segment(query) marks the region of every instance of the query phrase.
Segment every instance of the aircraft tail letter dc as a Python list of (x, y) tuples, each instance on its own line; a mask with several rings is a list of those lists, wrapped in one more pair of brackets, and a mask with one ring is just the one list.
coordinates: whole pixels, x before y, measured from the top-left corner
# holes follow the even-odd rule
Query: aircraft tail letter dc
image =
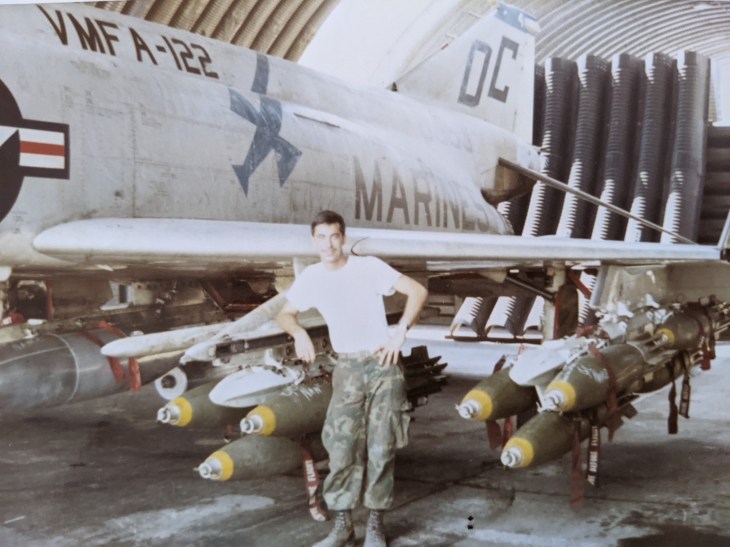
[(528, 143), (532, 141), (532, 122), (535, 48), (534, 34), (538, 28), (538, 23), (532, 17), (518, 9), (502, 3), (499, 8), (477, 21), (461, 36), (396, 81), (397, 90), (402, 93), (425, 101), (439, 104), (480, 118), (515, 133)]

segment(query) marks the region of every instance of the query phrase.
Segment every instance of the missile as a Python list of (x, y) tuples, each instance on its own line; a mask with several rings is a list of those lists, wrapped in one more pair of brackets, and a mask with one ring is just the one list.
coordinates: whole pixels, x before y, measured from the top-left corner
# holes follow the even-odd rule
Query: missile
[(646, 362), (644, 352), (634, 343), (609, 345), (602, 350), (600, 355), (586, 355), (563, 368), (548, 385), (543, 396), (544, 407), (549, 410), (574, 411), (586, 409), (604, 402), (608, 398), (610, 387), (609, 373), (607, 366), (611, 367), (615, 375), (615, 393), (622, 393), (633, 383), (639, 380), (645, 368)]
[[(293, 339), (278, 326), (273, 319), (267, 320), (268, 314), (273, 313), (272, 309), (262, 310), (259, 316), (252, 315), (261, 307), (270, 303), (268, 301), (257, 308), (210, 339), (199, 343), (189, 348), (181, 360), (182, 365), (190, 361), (209, 362), (216, 366), (226, 365), (249, 366), (261, 364), (261, 350), (267, 350), (269, 356), (280, 361), (296, 361)], [(323, 319), (314, 309), (299, 315), (298, 321), (307, 331), (313, 343), (317, 354), (328, 354), (332, 352), (327, 333), (327, 329)], [(257, 325), (256, 318), (267, 321)], [(272, 305), (275, 311), (277, 306)], [(251, 327), (248, 331), (245, 327)]]
[(537, 401), (537, 395), (534, 386), (521, 386), (512, 380), (509, 375), (509, 368), (503, 368), (475, 385), (465, 396), (457, 409), (461, 417), (479, 421), (494, 420), (518, 414), (534, 406)]
[(182, 365), (190, 361), (212, 361), (216, 356), (217, 346), (222, 343), (226, 343), (239, 336), (244, 335), (274, 320), (286, 301), (286, 294), (278, 294), (257, 307), (234, 322), (227, 325), (208, 339), (198, 342), (187, 349), (181, 360)]
[[(124, 374), (125, 379), (129, 377), (129, 361), (109, 359), (100, 353), (100, 346), (120, 336), (106, 329), (91, 329), (93, 330), (58, 334), (44, 334), (0, 345), (0, 410), (16, 410), (40, 407), (50, 407), (118, 393), (129, 389), (129, 382), (116, 380), (113, 367)], [(180, 357), (179, 353), (172, 352), (139, 360), (140, 376), (142, 384), (150, 382), (174, 367)]]
[[(286, 437), (265, 437), (257, 435), (249, 435), (236, 440), (224, 446), (210, 455), (196, 470), (202, 478), (218, 481), (266, 477), (289, 472), (298, 468), (302, 463), (303, 458), (301, 446), (295, 441)], [(312, 453), (313, 458), (317, 461), (325, 459), (327, 455), (318, 435), (311, 435), (306, 438)]]
[(233, 408), (216, 405), (209, 398), (210, 391), (217, 385), (217, 380), (199, 386), (172, 400), (159, 409), (157, 415), (158, 422), (180, 427), (214, 426), (236, 424), (247, 412), (249, 408)]
[(100, 349), (103, 355), (119, 358), (127, 358), (162, 353), (170, 351), (184, 350), (213, 336), (231, 323), (220, 323), (216, 324), (183, 328), (170, 331), (131, 336), (110, 342)]
[(320, 380), (309, 383), (303, 383), (279, 395), (273, 397), (264, 404), (256, 407), (240, 422), (241, 432), (245, 434), (257, 434), (262, 436), (303, 434), (320, 430), (324, 422), (328, 405), (332, 395), (332, 388), (330, 382), (326, 380)]

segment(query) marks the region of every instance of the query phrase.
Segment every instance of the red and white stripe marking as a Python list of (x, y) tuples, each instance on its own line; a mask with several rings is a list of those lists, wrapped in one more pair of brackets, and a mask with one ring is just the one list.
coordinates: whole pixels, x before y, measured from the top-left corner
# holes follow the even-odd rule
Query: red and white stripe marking
[(59, 132), (20, 128), (20, 135), (21, 142), (20, 147), (20, 165), (26, 167), (35, 167), (57, 169), (61, 169), (65, 168), (65, 154), (66, 150), (65, 143), (65, 133)]
[(65, 134), (62, 132), (4, 126), (0, 126), (0, 146), (18, 130), (20, 137), (20, 154), (19, 165), (25, 167), (56, 169), (64, 169), (66, 164), (66, 151)]

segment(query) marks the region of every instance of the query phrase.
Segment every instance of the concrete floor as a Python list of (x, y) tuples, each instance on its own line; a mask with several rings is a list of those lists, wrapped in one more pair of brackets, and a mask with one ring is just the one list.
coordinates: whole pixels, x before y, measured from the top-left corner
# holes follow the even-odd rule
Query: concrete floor
[[(689, 420), (680, 419), (679, 435), (666, 435), (667, 390), (645, 397), (636, 405), (641, 413), (617, 432), (613, 444), (603, 443), (601, 488), (587, 487), (584, 507), (579, 513), (569, 509), (570, 457), (526, 471), (506, 471), (498, 464), (498, 454), (487, 447), (483, 425), (459, 419), (453, 407), (475, 381), (454, 378), (444, 392), (416, 411), (409, 446), (400, 452), (397, 462), (396, 504), (387, 521), (391, 546), (484, 545), (562, 546), (635, 545), (730, 545), (730, 492), (727, 488), (730, 441), (727, 402), (730, 398), (730, 346), (722, 346), (711, 371), (695, 374)], [(327, 533), (331, 524), (314, 522), (308, 515), (300, 474), (242, 482), (215, 483), (201, 479), (192, 469), (221, 445), (222, 432), (190, 431), (155, 424), (154, 418), (161, 401), (149, 386), (140, 392), (4, 419), (0, 424), (0, 546), (178, 545), (211, 546), (288, 546), (309, 545)], [(356, 516), (361, 523), (367, 515), (357, 510)]]

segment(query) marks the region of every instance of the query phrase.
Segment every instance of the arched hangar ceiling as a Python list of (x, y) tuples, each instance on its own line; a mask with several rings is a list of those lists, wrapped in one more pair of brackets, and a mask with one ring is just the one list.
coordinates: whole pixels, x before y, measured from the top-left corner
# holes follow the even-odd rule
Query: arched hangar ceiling
[(671, 54), (683, 49), (696, 51), (714, 59), (730, 60), (730, 2), (723, 0), (583, 0), (574, 1), (547, 0), (515, 0), (514, 4), (533, 14), (539, 21), (542, 29), (537, 39), (537, 60), (541, 61), (551, 56), (562, 56), (574, 58), (584, 53), (590, 53), (606, 58), (618, 52), (626, 52), (641, 55), (651, 52), (662, 52)]
[[(525, 9), (539, 21), (542, 29), (537, 39), (537, 61), (556, 55), (575, 58), (584, 52), (606, 57), (622, 51), (641, 56), (649, 51), (671, 53), (681, 49), (690, 49), (730, 64), (730, 0), (511, 0), (511, 4)], [(292, 60), (297, 60), (324, 20), (340, 2), (354, 2), (367, 0), (131, 0), (110, 2), (94, 2), (96, 6), (197, 33)], [(483, 12), (487, 6), (496, 4), (495, 0), (439, 0), (448, 4), (453, 12), (473, 10)], [(414, 14), (435, 0), (413, 2)]]
[(121, 1), (93, 2), (95, 6), (104, 9), (193, 32), (233, 44), (292, 60), (297, 60), (308, 43), (339, 0), (131, 0)]
[[(370, 44), (378, 44), (383, 26), (394, 28), (392, 19), (396, 12), (403, 16), (402, 33), (414, 34), (415, 21), (425, 13), (438, 13), (442, 20), (420, 43), (409, 42), (415, 49), (409, 53), (413, 61), (423, 58), (448, 42), (464, 29), (464, 21), (472, 21), (497, 4), (496, 0), (328, 0), (130, 0), (92, 3), (98, 7), (186, 30), (297, 62), (332, 12), (370, 10), (389, 20), (371, 24), (372, 29), (354, 29), (348, 39), (348, 28), (343, 28), (338, 41), (327, 41), (327, 49), (336, 49), (341, 58), (341, 66), (353, 65), (347, 54), (353, 47), (368, 48)], [(525, 10), (536, 18), (541, 28), (536, 40), (536, 61), (540, 63), (552, 56), (573, 58), (589, 53), (608, 59), (617, 53), (628, 53), (637, 56), (659, 52), (673, 55), (682, 50), (692, 50), (712, 59), (713, 101), (713, 110), (726, 122), (730, 115), (730, 0), (513, 0), (508, 2)], [(355, 17), (347, 26), (368, 24)]]

